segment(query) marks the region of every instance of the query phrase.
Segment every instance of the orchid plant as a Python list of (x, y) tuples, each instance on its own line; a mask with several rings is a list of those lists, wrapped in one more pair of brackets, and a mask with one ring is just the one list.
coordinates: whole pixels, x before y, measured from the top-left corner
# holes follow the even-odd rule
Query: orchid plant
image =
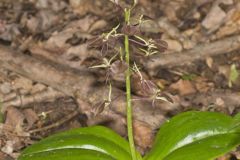
[[(152, 81), (144, 79), (139, 68), (131, 57), (135, 52), (131, 51), (134, 47), (145, 57), (151, 56), (165, 50), (168, 45), (163, 41), (158, 41), (158, 43), (153, 39), (147, 39), (141, 36), (136, 35), (138, 28), (144, 20), (142, 15), (139, 18), (138, 24), (131, 24), (131, 13), (137, 4), (137, 0), (134, 0), (133, 5), (129, 8), (121, 8), (124, 14), (124, 21), (123, 25), (119, 24), (110, 31), (99, 36), (89, 42), (89, 45), (96, 48), (100, 48), (103, 57), (103, 63), (90, 68), (105, 68), (109, 73), (107, 82), (109, 85), (109, 92), (108, 99), (105, 101), (104, 106), (101, 110), (108, 106), (112, 102), (111, 94), (112, 90), (111, 79), (111, 74), (116, 73), (125, 73), (127, 119), (128, 141), (118, 135), (113, 131), (105, 127), (99, 126), (95, 126), (75, 129), (57, 134), (44, 139), (37, 143), (30, 146), (24, 150), (19, 158), (19, 160), (75, 160), (167, 160), (211, 160), (232, 150), (240, 144), (240, 113), (233, 118), (224, 114), (211, 112), (203, 112), (193, 111), (182, 113), (174, 117), (161, 126), (154, 143), (151, 151), (142, 157), (135, 147), (132, 120), (131, 74), (137, 74), (141, 81), (141, 85), (147, 92), (152, 101), (161, 100), (167, 101), (167, 99), (159, 95), (161, 91)], [(116, 6), (121, 7), (118, 0), (111, 0)]]

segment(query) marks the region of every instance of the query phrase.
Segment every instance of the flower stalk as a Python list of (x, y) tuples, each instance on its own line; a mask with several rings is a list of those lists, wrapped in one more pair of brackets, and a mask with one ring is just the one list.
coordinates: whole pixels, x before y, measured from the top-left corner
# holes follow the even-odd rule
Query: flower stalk
[[(137, 160), (136, 152), (135, 147), (133, 133), (133, 129), (132, 114), (132, 110), (131, 93), (131, 83), (130, 79), (131, 75), (130, 64), (130, 60), (129, 43), (129, 39), (128, 35), (125, 35), (124, 39), (125, 53), (125, 61), (128, 66), (128, 68), (126, 71), (126, 83), (127, 107), (127, 121), (128, 139), (129, 141), (132, 158), (133, 160)], [(126, 25), (129, 25), (130, 23), (131, 9), (125, 9), (124, 13), (125, 17), (125, 21)]]

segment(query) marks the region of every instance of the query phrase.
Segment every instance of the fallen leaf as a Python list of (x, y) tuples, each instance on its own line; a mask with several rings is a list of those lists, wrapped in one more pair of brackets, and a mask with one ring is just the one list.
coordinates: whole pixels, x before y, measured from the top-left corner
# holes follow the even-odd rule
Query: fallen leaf
[(215, 104), (219, 106), (225, 106), (225, 103), (223, 99), (221, 98), (217, 98)]
[(31, 90), (33, 86), (33, 82), (30, 80), (21, 76), (19, 77), (18, 77), (12, 81), (12, 86), (13, 86), (15, 90), (22, 89), (27, 90), (25, 91), (29, 91)]
[(13, 158), (12, 158), (0, 151), (0, 160), (13, 160)]
[(6, 112), (6, 116), (5, 125), (7, 125), (13, 128), (15, 133), (20, 136), (26, 135), (26, 134), (23, 129), (24, 125), (25, 116), (18, 109), (14, 107), (8, 107)]
[(1, 150), (3, 152), (10, 155), (11, 154), (13, 153), (14, 149), (13, 150), (14, 141), (9, 141), (11, 140), (7, 141), (6, 142), (5, 146), (2, 147)]
[(182, 47), (181, 43), (176, 40), (166, 39), (164, 39), (165, 43), (166, 41), (168, 45), (168, 50), (178, 52), (182, 51), (183, 47)]
[(9, 94), (11, 92), (12, 88), (10, 83), (8, 82), (4, 82), (0, 84), (0, 92), (4, 94)]
[(196, 90), (191, 82), (192, 81), (186, 80), (184, 80), (180, 79), (180, 80), (175, 83), (174, 83), (170, 85), (170, 89), (173, 89), (178, 91), (180, 95), (185, 95), (192, 94), (196, 92)]
[(194, 82), (196, 88), (199, 92), (204, 93), (208, 92), (210, 89), (214, 87), (214, 83), (210, 82), (209, 81), (209, 80), (203, 77), (198, 77), (194, 79), (195, 84)]
[(133, 125), (134, 135), (134, 139), (137, 145), (143, 148), (144, 149), (146, 149), (152, 146), (153, 140), (153, 131), (150, 126), (145, 123), (138, 121), (134, 121)]
[(92, 10), (93, 6), (92, 8), (91, 2), (88, 1), (90, 0), (70, 0), (69, 2), (71, 7), (73, 8), (74, 13), (76, 13), (80, 16), (82, 16), (86, 14), (87, 13)]
[(38, 115), (35, 113), (37, 112), (35, 112), (31, 109), (27, 109), (23, 110), (23, 113), (26, 119), (28, 124), (28, 128), (31, 128), (32, 127), (34, 123), (36, 123), (39, 119)]
[(99, 20), (92, 24), (88, 31), (90, 33), (95, 31), (98, 30), (102, 29), (107, 26), (107, 22), (106, 21), (101, 19), (102, 20)]
[(207, 57), (206, 59), (206, 63), (209, 68), (212, 69), (213, 65), (213, 58), (211, 57)]
[(222, 23), (224, 19), (227, 15), (218, 5), (214, 5), (208, 14), (202, 22), (202, 26), (206, 29), (210, 31), (215, 30), (218, 28), (219, 28)]

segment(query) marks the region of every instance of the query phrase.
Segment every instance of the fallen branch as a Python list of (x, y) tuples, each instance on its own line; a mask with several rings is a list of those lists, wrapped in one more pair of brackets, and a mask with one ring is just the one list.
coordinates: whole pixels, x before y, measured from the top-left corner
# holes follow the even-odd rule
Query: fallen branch
[[(223, 54), (234, 51), (238, 49), (240, 49), (240, 35), (236, 35), (238, 36), (233, 36), (225, 39), (209, 43), (204, 44), (200, 44), (196, 46), (192, 49), (181, 51), (183, 52), (179, 52), (168, 54), (164, 54), (153, 56), (151, 57), (149, 61), (143, 62), (144, 65), (147, 71), (149, 71), (151, 75), (155, 75), (158, 67), (166, 66), (167, 67), (171, 67), (183, 65), (193, 62), (195, 60), (201, 59), (205, 58), (209, 56), (213, 56)], [(43, 49), (40, 47), (35, 46), (31, 48), (30, 47), (31, 52), (35, 55), (39, 55), (43, 56), (48, 59), (51, 57), (50, 60), (52, 60), (57, 63), (75, 68), (74, 64), (70, 64), (64, 60), (60, 59), (53, 55), (57, 55), (50, 52), (47, 52)], [(174, 35), (176, 32), (175, 38), (180, 39), (182, 39), (182, 42), (185, 41), (183, 37), (180, 36), (180, 32), (179, 34), (174, 28), (170, 30), (172, 32), (169, 34)], [(168, 23), (167, 23), (163, 20), (158, 22), (164, 23), (160, 26), (165, 26), (166, 29), (168, 25), (171, 28), (168, 24)]]
[(72, 68), (79, 69), (83, 70), (82, 64), (84, 61), (85, 60), (90, 57), (94, 57), (97, 58), (97, 56), (101, 55), (95, 50), (85, 51), (85, 50), (81, 48), (87, 48), (87, 44), (83, 44), (75, 48), (79, 48), (78, 51), (79, 60), (77, 61), (72, 61), (68, 58), (72, 56), (65, 53), (63, 54), (56, 53), (58, 52), (54, 51), (47, 50), (44, 46), (33, 44), (27, 49), (35, 56), (38, 56), (43, 57), (47, 59), (62, 65), (70, 66)]
[(158, 55), (151, 57), (149, 61), (146, 61), (144, 65), (147, 70), (151, 72), (152, 75), (156, 74), (157, 70), (158, 67), (165, 66), (170, 67), (183, 65), (191, 62), (198, 59), (202, 59), (208, 56), (213, 56), (223, 54), (234, 51), (240, 49), (240, 35), (236, 35), (238, 36), (234, 36), (220, 40), (211, 43), (201, 44), (196, 46), (192, 49), (183, 51), (179, 53), (164, 54)]
[[(0, 65), (6, 69), (13, 71), (35, 81), (48, 85), (66, 94), (67, 95), (72, 96), (85, 102), (90, 104), (88, 108), (84, 108), (83, 112), (87, 111), (91, 111), (91, 107), (104, 100), (108, 95), (108, 88), (104, 85), (100, 85), (96, 84), (96, 79), (94, 75), (88, 72), (79, 70), (75, 70), (65, 67), (61, 66), (49, 61), (32, 57), (31, 56), (22, 54), (7, 47), (0, 46)], [(151, 107), (151, 102), (142, 102), (141, 101), (133, 103), (133, 114), (135, 119), (147, 123), (154, 129), (158, 128), (160, 124), (162, 124), (165, 119), (164, 112), (165, 108), (170, 108), (173, 110), (176, 109), (170, 104), (166, 107), (166, 104), (157, 103), (155, 108)], [(110, 104), (110, 110), (122, 115), (125, 115), (126, 103), (124, 93), (120, 90), (114, 87), (113, 90), (112, 97), (119, 97)]]
[(52, 100), (60, 97), (64, 97), (64, 94), (61, 92), (54, 90), (51, 88), (47, 88), (47, 89), (40, 92), (34, 93), (36, 94), (26, 95), (17, 95), (11, 99), (6, 100), (8, 101), (3, 101), (2, 111), (5, 112), (6, 108), (9, 106), (21, 106), (21, 108), (26, 107), (28, 104), (41, 102), (43, 101)]

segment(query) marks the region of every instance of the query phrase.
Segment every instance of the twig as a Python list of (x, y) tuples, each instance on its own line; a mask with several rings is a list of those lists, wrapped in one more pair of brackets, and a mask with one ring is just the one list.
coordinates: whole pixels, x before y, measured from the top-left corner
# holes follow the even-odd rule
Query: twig
[(158, 67), (165, 66), (170, 67), (183, 65), (191, 62), (198, 59), (202, 59), (208, 56), (211, 56), (223, 54), (234, 51), (238, 49), (240, 49), (240, 35), (236, 35), (238, 36), (234, 36), (213, 42), (209, 43), (203, 44), (198, 45), (192, 49), (183, 51), (179, 53), (165, 54), (158, 55), (154, 56), (149, 60), (151, 61), (147, 61), (144, 65), (148, 70), (152, 72), (151, 74), (155, 74), (157, 66)]
[(79, 114), (79, 112), (77, 111), (73, 111), (72, 113), (67, 115), (67, 116), (60, 120), (55, 123), (52, 124), (44, 127), (43, 128), (39, 128), (31, 130), (28, 132), (31, 134), (38, 132), (46, 131), (47, 130), (58, 127), (70, 120)]

